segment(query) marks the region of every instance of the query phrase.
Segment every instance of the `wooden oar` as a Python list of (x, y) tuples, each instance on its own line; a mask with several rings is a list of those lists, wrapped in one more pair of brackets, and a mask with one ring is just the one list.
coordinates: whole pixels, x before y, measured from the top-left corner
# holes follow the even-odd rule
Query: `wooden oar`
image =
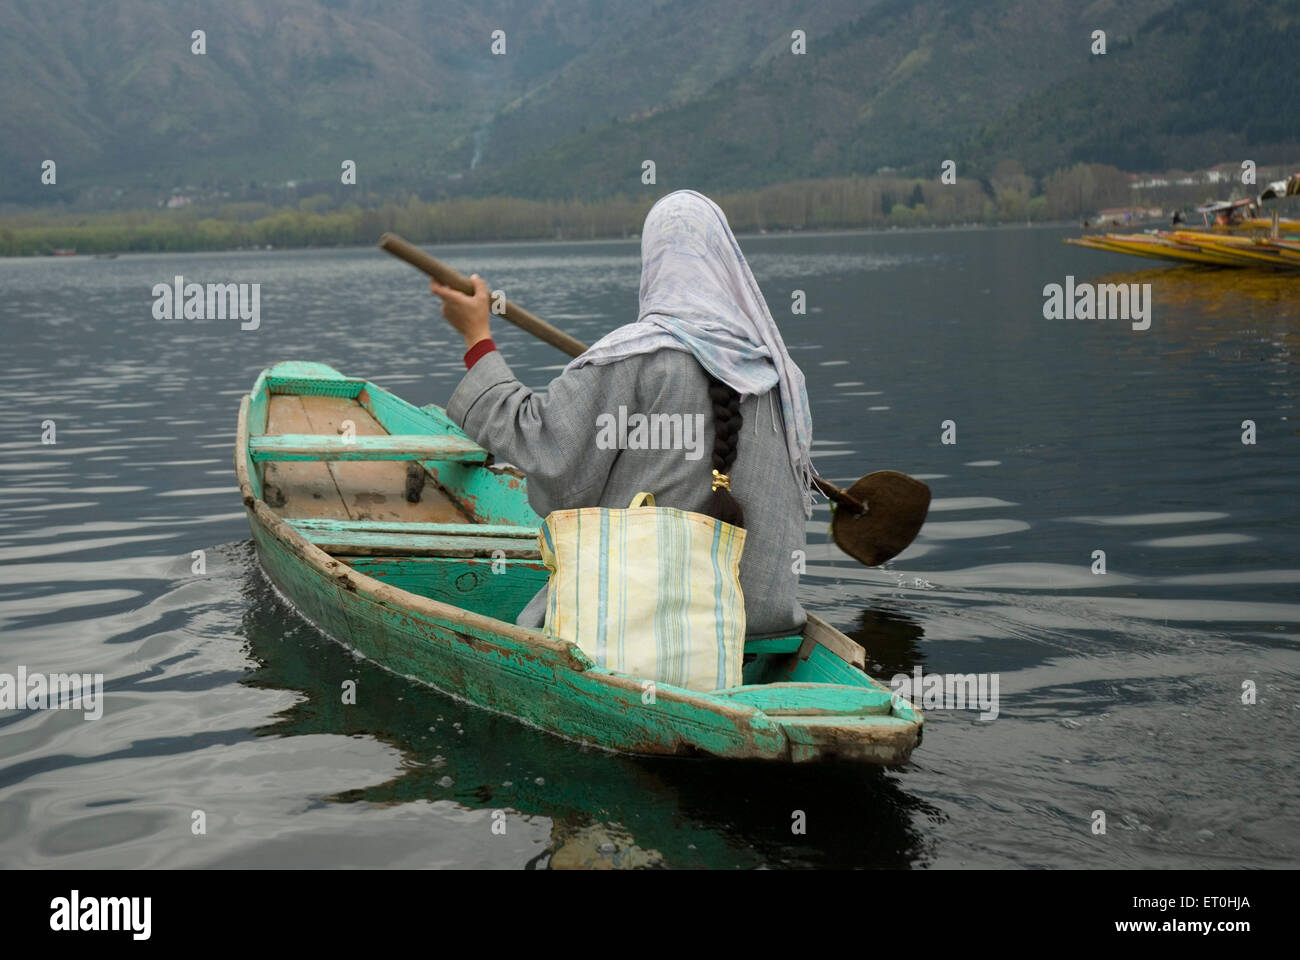
[[(813, 483), (833, 502), (832, 536), (836, 544), (848, 554), (869, 567), (886, 563), (910, 544), (924, 523), (931, 497), (928, 485), (897, 471), (885, 470), (871, 473), (859, 479), (845, 491), (816, 476)], [(462, 274), (392, 233), (385, 233), (379, 243), (380, 247), (434, 278), (441, 284), (468, 294), (473, 292), (472, 282)], [(586, 345), (507, 300), (504, 315), (510, 322), (575, 358), (587, 350)]]
[[(473, 285), (470, 279), (411, 244), (396, 234), (384, 233), (379, 242), (379, 247), (410, 264), (446, 286), (468, 295), (473, 294)], [(542, 320), (531, 313), (507, 300), (504, 306), (504, 317), (512, 323), (573, 357), (577, 356), (586, 351), (586, 345)]]

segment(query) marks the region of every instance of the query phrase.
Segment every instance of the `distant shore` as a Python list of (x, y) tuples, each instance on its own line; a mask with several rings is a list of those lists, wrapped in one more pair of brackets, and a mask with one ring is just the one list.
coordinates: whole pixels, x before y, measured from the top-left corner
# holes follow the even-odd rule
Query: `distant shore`
[[(412, 196), (405, 200), (342, 205), (328, 194), (304, 198), (291, 208), (253, 202), (196, 204), (179, 209), (87, 212), (26, 212), (0, 217), (0, 256), (85, 255), (367, 246), (384, 232), (397, 232), (416, 244), (615, 239), (636, 236), (653, 201), (668, 190), (662, 186), (640, 199), (537, 201), (502, 197), (466, 198), (428, 203)], [(715, 196), (737, 233), (970, 226), (1077, 221), (1104, 206), (1151, 204), (1129, 188), (1131, 176), (1113, 167), (1080, 164), (1037, 181), (1021, 173), (987, 179), (957, 178), (955, 182), (879, 176), (800, 181)]]
[[(1017, 229), (1077, 229), (1080, 225), (1074, 220), (1021, 221), (978, 221), (966, 223), (934, 223), (905, 227), (883, 225), (800, 229), (734, 230), (737, 239), (744, 241), (798, 237), (814, 238), (858, 234), (917, 234), (934, 232)], [(120, 257), (147, 256), (152, 254), (243, 253), (247, 254), (304, 252), (313, 250), (328, 251), (366, 251), (377, 249), (376, 242), (350, 242), (328, 245), (313, 244), (276, 246), (161, 250), (137, 250), (108, 254), (77, 250), (62, 250), (56, 254), (0, 256), (0, 259), (15, 260), (47, 259), (54, 258), (112, 260)], [(488, 239), (423, 241), (431, 248), (436, 244), (449, 246), (510, 245), (520, 244), (561, 245), (604, 244), (618, 242), (639, 243), (639, 232), (624, 235), (569, 237), (495, 238)]]

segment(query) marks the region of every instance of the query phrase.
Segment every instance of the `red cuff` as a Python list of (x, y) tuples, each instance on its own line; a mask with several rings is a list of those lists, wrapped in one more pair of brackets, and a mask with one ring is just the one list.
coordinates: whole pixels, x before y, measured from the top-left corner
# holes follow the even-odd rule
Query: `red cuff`
[(464, 360), (467, 370), (472, 368), (483, 356), (497, 349), (496, 345), (491, 338), (483, 338), (475, 343), (464, 356)]

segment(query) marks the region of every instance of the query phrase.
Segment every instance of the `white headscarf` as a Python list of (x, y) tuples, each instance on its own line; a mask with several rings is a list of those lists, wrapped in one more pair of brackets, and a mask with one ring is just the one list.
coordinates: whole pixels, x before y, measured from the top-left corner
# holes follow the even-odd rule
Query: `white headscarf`
[(785, 424), (787, 447), (795, 478), (803, 494), (806, 516), (811, 516), (811, 419), (803, 374), (790, 357), (768, 307), (720, 207), (695, 190), (679, 190), (660, 199), (647, 215), (642, 234), (642, 270), (638, 321), (615, 329), (570, 363), (567, 369), (614, 361), (667, 348), (691, 353), (709, 373), (744, 396), (761, 395), (777, 385)]

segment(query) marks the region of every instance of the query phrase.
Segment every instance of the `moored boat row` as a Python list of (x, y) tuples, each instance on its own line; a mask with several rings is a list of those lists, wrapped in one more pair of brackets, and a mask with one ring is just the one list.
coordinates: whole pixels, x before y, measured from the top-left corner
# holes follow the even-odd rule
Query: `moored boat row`
[(1066, 239), (1069, 244), (1095, 249), (1154, 259), (1223, 267), (1267, 267), (1286, 270), (1300, 269), (1300, 237), (1250, 237), (1192, 231), (1154, 231), (1140, 234), (1108, 234)]
[(1300, 173), (1289, 178), (1271, 183), (1256, 197), (1214, 202), (1197, 208), (1194, 213), (1201, 215), (1203, 226), (1199, 229), (1186, 229), (1184, 214), (1174, 216), (1174, 231), (1148, 230), (1141, 233), (1104, 233), (1065, 240), (1074, 245), (1147, 258), (1220, 267), (1266, 267), (1285, 270), (1300, 269), (1300, 220), (1282, 218), (1275, 212), (1271, 219), (1260, 216), (1262, 202), (1300, 195)]

